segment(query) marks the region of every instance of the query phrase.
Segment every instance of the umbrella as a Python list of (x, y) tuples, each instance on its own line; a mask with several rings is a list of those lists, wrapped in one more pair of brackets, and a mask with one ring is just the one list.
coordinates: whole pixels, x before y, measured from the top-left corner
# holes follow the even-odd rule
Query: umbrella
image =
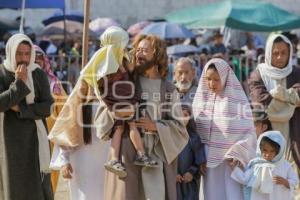
[(183, 38), (193, 38), (194, 36), (194, 34), (184, 26), (182, 25), (177, 24), (168, 22), (159, 22), (155, 23), (152, 23), (144, 28), (142, 31), (142, 34), (153, 34), (158, 36), (163, 39)]
[(96, 33), (99, 37), (108, 27), (113, 26), (120, 26), (118, 27), (122, 26), (115, 20), (110, 18), (97, 18), (95, 19), (89, 23), (89, 28)]
[[(48, 25), (44, 28), (39, 36), (42, 37), (47, 37), (51, 39), (63, 39), (64, 37), (64, 22), (62, 21), (58, 21), (60, 22), (55, 22)], [(83, 28), (83, 24), (79, 22), (71, 21), (66, 21), (66, 34), (67, 38), (81, 38), (82, 36)], [(90, 29), (90, 36), (95, 38), (96, 36), (96, 34), (92, 31)]]
[(5, 31), (10, 30), (14, 30), (19, 28), (19, 23), (17, 21), (5, 18), (0, 18), (0, 30)]
[[(27, 8), (57, 8), (64, 9), (65, 7), (65, 1), (63, 0), (42, 0), (36, 1), (38, 0), (27, 0), (25, 6)], [(0, 3), (0, 8), (21, 8), (22, 2), (22, 0), (1, 0)]]
[(199, 52), (199, 50), (196, 46), (190, 45), (180, 44), (176, 44), (178, 45), (174, 45), (167, 47), (167, 54), (170, 55), (174, 55), (190, 53), (195, 53)]
[(82, 14), (83, 13), (81, 13), (77, 11), (73, 11), (67, 12), (64, 16), (64, 14), (61, 10), (54, 12), (53, 16), (52, 16), (48, 18), (43, 20), (42, 23), (46, 26), (54, 22), (66, 20), (73, 21), (75, 21), (83, 23), (84, 18)]
[(127, 31), (130, 35), (134, 37), (135, 36), (139, 34), (139, 33), (148, 25), (152, 23), (149, 21), (143, 21), (136, 23), (130, 26)]
[(282, 30), (291, 30), (300, 27), (300, 16), (288, 12), (269, 3), (263, 1), (245, 0), (227, 0), (209, 4), (190, 7), (167, 14), (166, 19), (171, 22), (183, 24), (190, 28), (218, 28), (222, 26), (226, 26), (235, 29), (247, 31), (259, 31), (268, 32)]

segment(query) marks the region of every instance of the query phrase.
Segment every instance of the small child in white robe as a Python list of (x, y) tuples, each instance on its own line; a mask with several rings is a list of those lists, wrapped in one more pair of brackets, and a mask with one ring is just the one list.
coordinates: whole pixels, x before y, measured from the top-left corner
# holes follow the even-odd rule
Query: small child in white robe
[(232, 178), (238, 182), (244, 185), (244, 200), (292, 200), (295, 186), (299, 183), (298, 177), (292, 166), (288, 161), (284, 159), (284, 153), (286, 142), (282, 134), (278, 131), (268, 131), (259, 136), (257, 144), (257, 157), (250, 161), (247, 167), (244, 171), (241, 168), (239, 163), (237, 162), (231, 175)]

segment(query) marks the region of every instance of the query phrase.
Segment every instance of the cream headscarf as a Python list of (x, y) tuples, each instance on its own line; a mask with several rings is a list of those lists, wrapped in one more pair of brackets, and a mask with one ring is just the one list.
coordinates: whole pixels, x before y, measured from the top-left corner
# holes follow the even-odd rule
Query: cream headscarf
[[(28, 77), (25, 83), (30, 90), (30, 93), (26, 97), (26, 104), (30, 104), (34, 103), (35, 93), (34, 87), (33, 83), (32, 72), (40, 66), (34, 63), (35, 57), (35, 52), (33, 48), (33, 45), (29, 37), (23, 34), (19, 33), (9, 38), (7, 42), (6, 49), (6, 58), (4, 61), (4, 67), (9, 71), (14, 73), (17, 67), (16, 58), (16, 52), (19, 45), (22, 41), (26, 41), (30, 43), (31, 49), (31, 55), (29, 64), (27, 67)], [(45, 173), (49, 173), (50, 156), (50, 152), (49, 145), (47, 137), (47, 131), (45, 126), (42, 120), (35, 120), (37, 131), (39, 146), (39, 153), (40, 171)], [(4, 116), (4, 114), (0, 112), (0, 123), (3, 123)], [(2, 124), (0, 131), (4, 131), (3, 128), (3, 124)]]
[(101, 47), (93, 56), (81, 72), (82, 77), (90, 86), (94, 88), (95, 93), (98, 98), (100, 98), (100, 95), (97, 83), (97, 81), (109, 74), (116, 73), (122, 61), (124, 56), (126, 57), (125, 50), (128, 44), (129, 40), (128, 33), (120, 27), (112, 26), (105, 30), (105, 32), (101, 36)]
[[(292, 71), (292, 60), (293, 50), (292, 45), (289, 39), (283, 35), (279, 34), (274, 34), (270, 35), (267, 41), (266, 47), (265, 58), (265, 63), (262, 63), (258, 65), (258, 69), (261, 75), (261, 77), (268, 91), (272, 90), (276, 85), (276, 80), (280, 80), (286, 78)], [(272, 66), (271, 62), (272, 56), (272, 49), (274, 42), (274, 40), (279, 37), (281, 38), (289, 45), (290, 49), (290, 54), (288, 63), (286, 67), (281, 69), (276, 67)]]

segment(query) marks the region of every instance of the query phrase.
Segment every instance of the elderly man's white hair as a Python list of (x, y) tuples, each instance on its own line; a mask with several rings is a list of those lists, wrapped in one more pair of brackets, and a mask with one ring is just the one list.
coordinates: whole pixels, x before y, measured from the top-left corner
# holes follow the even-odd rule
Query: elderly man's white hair
[(181, 64), (188, 64), (193, 68), (191, 69), (195, 69), (196, 65), (195, 67), (195, 61), (192, 59), (188, 57), (183, 57), (179, 58), (176, 62), (174, 67), (174, 71), (175, 71), (178, 65)]

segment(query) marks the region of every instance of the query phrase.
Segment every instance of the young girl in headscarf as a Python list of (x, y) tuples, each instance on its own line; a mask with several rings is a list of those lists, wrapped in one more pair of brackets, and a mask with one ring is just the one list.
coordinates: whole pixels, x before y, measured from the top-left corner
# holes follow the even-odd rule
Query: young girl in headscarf
[(245, 186), (244, 191), (244, 200), (280, 200), (284, 199), (288, 200), (292, 200), (294, 195), (293, 194), (296, 184), (299, 182), (298, 177), (292, 166), (288, 161), (284, 159), (284, 154), (286, 142), (282, 134), (278, 131), (268, 131), (259, 136), (256, 153), (256, 158), (250, 161), (245, 171), (240, 167), (238, 162), (235, 163), (235, 167), (232, 173), (232, 178)]
[[(227, 200), (242, 200), (242, 186), (237, 182), (230, 178), (231, 170), (230, 166), (234, 161), (239, 160), (244, 167), (255, 155), (256, 139), (255, 130), (252, 117), (251, 109), (247, 98), (238, 80), (229, 65), (222, 59), (214, 58), (207, 63), (204, 68), (193, 103), (193, 113), (196, 121), (196, 125), (202, 141), (205, 145), (206, 149), (206, 156), (207, 162), (204, 176), (203, 189), (204, 200), (214, 200), (218, 199)], [(216, 187), (218, 190), (216, 193)]]
[(205, 163), (206, 161), (204, 147), (198, 134), (197, 134), (195, 122), (193, 118), (192, 119), (192, 114), (191, 107), (183, 104), (182, 108), (184, 117), (185, 117), (184, 122), (186, 126), (189, 136), (189, 140), (188, 144), (184, 147), (183, 151), (179, 154), (177, 164), (178, 168), (178, 172), (176, 178), (177, 200), (199, 200), (199, 185), (198, 183), (200, 178), (200, 165)]

